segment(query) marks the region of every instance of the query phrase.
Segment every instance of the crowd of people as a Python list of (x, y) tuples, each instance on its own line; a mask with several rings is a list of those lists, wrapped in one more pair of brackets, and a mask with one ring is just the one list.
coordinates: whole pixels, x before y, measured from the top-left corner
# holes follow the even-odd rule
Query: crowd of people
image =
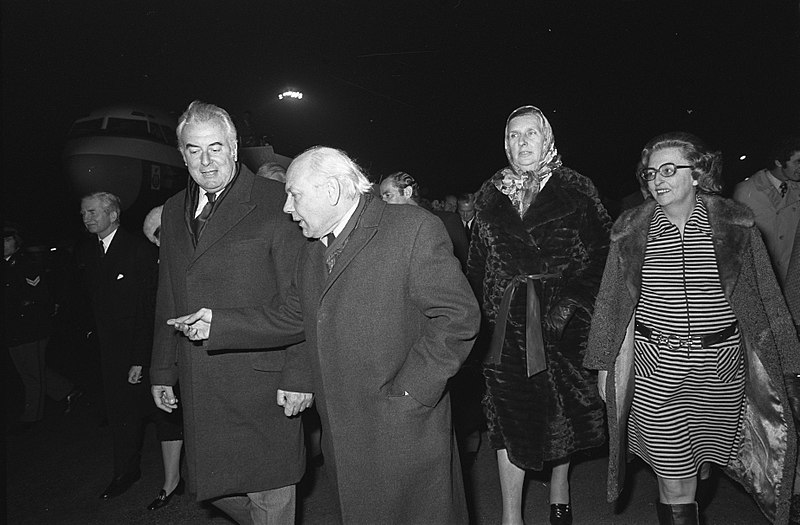
[[(272, 163), (253, 173), (239, 161), (237, 129), (225, 109), (195, 100), (178, 120), (177, 142), (190, 176), (188, 187), (151, 212), (142, 227), (146, 240), (120, 228), (121, 205), (117, 196), (103, 191), (83, 197), (80, 212), (89, 235), (75, 250), (71, 296), (82, 298), (90, 314), (86, 330), (96, 341), (114, 453), (112, 481), (99, 497), (113, 499), (138, 479), (143, 424), (155, 421), (164, 459), (164, 485), (148, 508), (156, 511), (185, 489), (243, 524), (295, 524), (298, 483), (307, 468), (303, 416), (315, 410), (321, 426), (310, 447), (320, 449), (341, 523), (468, 524), (463, 475), (484, 439), (496, 454), (504, 525), (523, 524), (523, 486), (529, 470), (549, 473), (550, 524), (573, 523), (570, 469), (577, 452), (609, 446), (607, 498), (615, 502), (624, 486), (626, 464), (636, 455), (656, 474), (659, 492), (654, 519), (660, 524), (699, 524), (698, 486), (715, 466), (746, 488), (768, 520), (781, 525), (800, 519), (800, 488), (796, 422), (800, 413), (800, 138), (777, 142), (767, 167), (736, 187), (732, 199), (722, 197), (722, 155), (693, 134), (675, 131), (652, 138), (643, 148), (635, 173), (645, 199), (612, 220), (591, 180), (563, 164), (549, 120), (539, 108), (524, 105), (510, 113), (503, 129), (507, 163), (473, 192), (427, 201), (413, 175), (399, 171), (373, 182), (345, 151), (315, 145), (295, 158), (287, 168)], [(70, 408), (84, 392), (45, 366), (46, 320), (57, 309), (38, 270), (18, 255), (19, 231), (5, 227), (6, 325), (36, 316), (39, 331), (5, 338), (27, 390), (22, 425), (38, 420), (45, 393)]]

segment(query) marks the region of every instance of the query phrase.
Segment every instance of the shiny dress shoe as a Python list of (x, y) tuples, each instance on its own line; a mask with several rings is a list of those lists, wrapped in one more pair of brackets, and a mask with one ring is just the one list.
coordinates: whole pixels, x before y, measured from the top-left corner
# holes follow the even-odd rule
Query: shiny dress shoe
[(141, 478), (141, 470), (137, 470), (134, 472), (125, 474), (115, 477), (105, 490), (100, 496), (100, 499), (107, 500), (117, 496), (125, 492), (137, 481)]
[(550, 516), (549, 520), (551, 525), (572, 525), (573, 519), (571, 508), (571, 506), (568, 502), (567, 504), (550, 504)]
[(83, 391), (77, 388), (73, 388), (66, 397), (65, 402), (66, 400), (64, 414), (70, 414), (74, 410), (77, 405), (78, 400), (84, 395)]
[(157, 497), (153, 501), (147, 508), (149, 510), (156, 510), (167, 505), (175, 494), (182, 495), (184, 491), (184, 482), (183, 478), (181, 478), (173, 491), (168, 495), (166, 494), (165, 490), (161, 489)]

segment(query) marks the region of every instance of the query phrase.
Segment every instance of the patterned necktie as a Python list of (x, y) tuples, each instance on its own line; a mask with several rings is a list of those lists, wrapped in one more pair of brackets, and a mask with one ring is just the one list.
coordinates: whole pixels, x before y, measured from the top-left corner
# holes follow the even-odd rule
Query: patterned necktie
[(195, 236), (199, 238), (205, 224), (212, 212), (216, 198), (216, 193), (206, 192), (206, 196), (208, 201), (204, 206), (199, 215), (193, 220), (194, 232)]
[(786, 181), (783, 181), (779, 186), (779, 191), (782, 199), (783, 198), (785, 197), (787, 192), (788, 192), (788, 185)]
[(335, 234), (331, 232), (325, 236), (327, 246), (326, 253), (327, 251), (325, 263), (328, 273), (330, 273), (335, 263), (336, 258), (341, 250), (330, 250), (336, 238)]

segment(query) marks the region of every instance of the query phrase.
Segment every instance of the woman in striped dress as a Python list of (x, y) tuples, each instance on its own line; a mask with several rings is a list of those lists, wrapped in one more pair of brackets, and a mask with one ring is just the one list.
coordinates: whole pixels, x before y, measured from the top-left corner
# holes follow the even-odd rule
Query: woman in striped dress
[(659, 488), (658, 517), (660, 524), (696, 524), (699, 516), (695, 499), (698, 474), (707, 473), (706, 465), (717, 464), (749, 489), (768, 518), (779, 523), (786, 522), (791, 491), (796, 440), (783, 375), (800, 369), (800, 359), (792, 324), (749, 209), (717, 195), (721, 189), (721, 153), (709, 151), (700, 139), (687, 133), (671, 133), (654, 138), (644, 147), (638, 172), (652, 199), (620, 216), (612, 231), (612, 245), (596, 305), (585, 366), (600, 370), (598, 382), (608, 408), (610, 450), (608, 499), (617, 499), (624, 476), (625, 455), (629, 451), (643, 459), (656, 473)]

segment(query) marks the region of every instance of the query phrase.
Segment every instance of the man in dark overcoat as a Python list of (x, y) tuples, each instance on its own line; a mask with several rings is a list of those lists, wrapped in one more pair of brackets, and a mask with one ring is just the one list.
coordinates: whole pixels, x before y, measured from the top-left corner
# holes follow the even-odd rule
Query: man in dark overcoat
[(448, 378), (454, 375), (469, 354), (479, 326), (478, 308), (441, 220), (417, 206), (390, 206), (370, 194), (370, 184), (358, 166), (341, 151), (317, 146), (298, 156), (288, 168), (284, 210), (298, 221), (306, 238), (321, 239), (304, 246), (287, 302), (279, 309), (266, 304), (262, 309), (202, 309), (192, 315), (170, 321), (191, 338), (205, 339), (209, 348), (225, 347), (232, 340), (258, 346), (298, 325), (305, 326), (306, 352), (292, 352), (291, 359), (308, 359), (315, 375), (314, 393), (322, 424), (322, 447), (326, 465), (330, 470), (343, 523), (350, 524), (465, 524), (468, 520), (457, 449), (454, 445), (449, 395), (444, 391)]
[[(294, 524), (296, 500), (295, 486), (305, 471), (305, 455), (300, 418), (287, 418), (276, 400), (278, 395), (291, 395), (290, 389), (310, 391), (308, 370), (294, 373), (285, 366), (286, 349), (264, 350), (301, 341), (301, 328), (286, 337), (269, 339), (261, 348), (244, 351), (234, 342), (211, 352), (207, 347), (194, 344), (165, 324), (167, 319), (204, 305), (225, 308), (255, 306), (280, 300), (288, 289), (299, 247), (306, 242), (281, 209), (283, 185), (255, 176), (237, 162), (236, 130), (225, 109), (194, 101), (182, 116), (177, 130), (179, 147), (191, 176), (188, 188), (166, 201), (162, 214), (159, 280), (151, 374), (153, 398), (159, 408), (170, 411), (182, 402), (189, 488), (200, 500), (215, 499), (211, 502), (240, 523)], [(177, 401), (172, 387), (179, 381), (182, 399)]]
[(91, 235), (76, 246), (75, 259), (78, 274), (73, 284), (80, 286), (91, 307), (93, 325), (89, 329), (95, 331), (99, 353), (106, 410), (113, 441), (114, 469), (112, 481), (99, 498), (108, 499), (123, 493), (141, 476), (140, 460), (145, 420), (151, 407), (146, 370), (148, 366), (152, 341), (153, 306), (157, 279), (157, 252), (149, 242), (120, 228), (121, 205), (118, 196), (105, 192), (98, 192), (83, 197), (81, 204), (81, 215), (83, 223)]

